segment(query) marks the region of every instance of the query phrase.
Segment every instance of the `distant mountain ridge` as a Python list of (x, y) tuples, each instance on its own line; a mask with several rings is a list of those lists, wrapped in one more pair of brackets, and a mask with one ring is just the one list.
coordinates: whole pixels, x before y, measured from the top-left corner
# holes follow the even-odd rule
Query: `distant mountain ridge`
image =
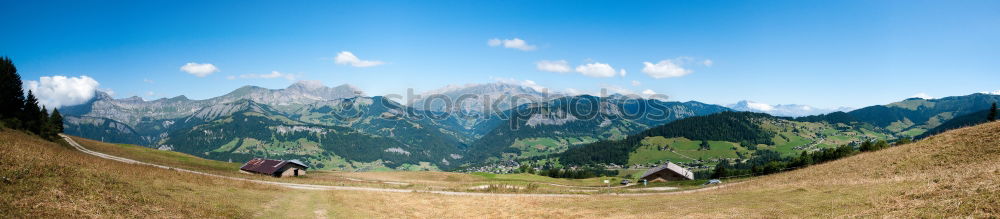
[(725, 105), (727, 107), (736, 111), (743, 111), (765, 113), (775, 116), (792, 117), (797, 117), (824, 114), (839, 111), (848, 111), (852, 108), (847, 107), (827, 108), (819, 108), (806, 105), (790, 104), (782, 104), (774, 105), (763, 103), (755, 102), (747, 100), (743, 100), (733, 104)]
[[(350, 85), (327, 87), (317, 82), (299, 81), (282, 90), (245, 86), (218, 97), (201, 100), (191, 100), (184, 96), (146, 101), (138, 97), (116, 99), (99, 91), (95, 98), (83, 104), (61, 108), (65, 118), (65, 133), (112, 142), (136, 144), (168, 150), (176, 150), (211, 159), (240, 161), (252, 157), (297, 158), (320, 168), (362, 171), (371, 170), (447, 170), (487, 161), (563, 157), (564, 152), (579, 154), (580, 148), (598, 142), (621, 140), (686, 118), (714, 115), (735, 109), (697, 102), (673, 102), (650, 99), (630, 99), (623, 95), (595, 96), (564, 96), (542, 92), (531, 87), (507, 83), (475, 84), (445, 88), (425, 93), (437, 97), (424, 96), (409, 104), (403, 104), (381, 96), (365, 96), (363, 91)], [(668, 133), (658, 134), (677, 144), (686, 144), (687, 140), (720, 141), (744, 140), (789, 152), (834, 144), (845, 144), (873, 138), (891, 139), (920, 135), (958, 116), (980, 111), (999, 99), (998, 95), (974, 94), (930, 100), (913, 98), (885, 105), (872, 106), (850, 111), (798, 117), (782, 116), (782, 108), (813, 109), (798, 105), (766, 105), (774, 118), (767, 117), (742, 128), (777, 130), (771, 139), (697, 139), (677, 140), (675, 135)], [(458, 106), (439, 105), (435, 99), (457, 99), (470, 95), (479, 98)], [(616, 162), (640, 163), (653, 158), (633, 154), (612, 159)], [(761, 108), (759, 104), (743, 100), (736, 109)], [(736, 146), (739, 153), (752, 153), (754, 146)], [(727, 160), (739, 154), (729, 151)], [(644, 143), (641, 149), (657, 148)], [(625, 153), (641, 153), (636, 151), (621, 150)], [(652, 114), (636, 116), (640, 111)], [(508, 99), (517, 96), (526, 100)]]
[(908, 137), (917, 136), (946, 122), (958, 116), (988, 109), (992, 103), (1000, 102), (1000, 95), (976, 93), (963, 96), (954, 96), (935, 99), (910, 98), (905, 100), (884, 105), (869, 106), (844, 113), (832, 113), (820, 115), (801, 117), (796, 119), (802, 121), (818, 121), (839, 122), (852, 121), (868, 123)]
[[(295, 158), (323, 168), (351, 170), (402, 169), (448, 169), (489, 157), (499, 157), (523, 136), (561, 139), (588, 136), (600, 139), (626, 135), (679, 118), (729, 110), (724, 107), (693, 102), (682, 103), (653, 100), (627, 100), (620, 96), (602, 98), (587, 96), (544, 99), (547, 94), (525, 86), (506, 83), (479, 84), (438, 90), (430, 93), (446, 98), (474, 95), (494, 102), (489, 107), (504, 110), (497, 112), (485, 109), (487, 101), (452, 109), (436, 107), (432, 97), (421, 101), (431, 100), (427, 110), (398, 103), (380, 96), (368, 97), (361, 90), (349, 85), (327, 87), (315, 82), (301, 81), (282, 89), (270, 89), (247, 85), (221, 96), (202, 100), (192, 100), (182, 96), (146, 101), (137, 97), (114, 99), (103, 93), (98, 93), (98, 97), (84, 104), (65, 108), (67, 133), (112, 142), (139, 144), (151, 147), (179, 151), (217, 160), (242, 160), (256, 157)], [(655, 103), (663, 106), (663, 120), (654, 120), (644, 117), (628, 118), (619, 116), (647, 108), (639, 104)], [(564, 107), (579, 102), (601, 104), (599, 117), (589, 118), (576, 117), (581, 113)], [(515, 127), (529, 127), (516, 132)], [(525, 98), (521, 102), (510, 97)]]
[[(488, 127), (482, 130), (491, 130), (469, 145), (469, 155), (472, 159), (481, 160), (501, 157), (504, 153), (517, 157), (525, 157), (525, 149), (510, 147), (520, 140), (539, 138), (546, 138), (561, 141), (571, 138), (592, 138), (596, 140), (617, 139), (659, 125), (665, 124), (675, 120), (695, 116), (707, 115), (727, 111), (725, 107), (697, 102), (667, 102), (645, 99), (640, 100), (611, 97), (599, 97), (583, 95), (572, 97), (565, 97), (544, 103), (524, 105), (504, 112), (503, 115), (509, 115), (509, 119), (492, 118), (482, 124)], [(560, 149), (547, 153), (560, 153), (565, 149)]]

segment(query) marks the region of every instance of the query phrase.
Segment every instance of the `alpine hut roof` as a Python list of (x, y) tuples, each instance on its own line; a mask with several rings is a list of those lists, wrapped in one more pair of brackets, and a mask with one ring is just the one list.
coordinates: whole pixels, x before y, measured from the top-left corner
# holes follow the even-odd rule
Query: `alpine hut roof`
[(294, 165), (301, 166), (302, 169), (305, 169), (309, 167), (296, 160), (286, 161), (265, 159), (259, 158), (254, 158), (248, 162), (240, 168), (241, 170), (251, 172), (272, 175), (276, 174), (283, 167), (287, 165)]
[(647, 177), (655, 179), (657, 177), (666, 175), (675, 178), (680, 178), (688, 180), (694, 180), (694, 173), (690, 171), (671, 162), (666, 163), (646, 171), (640, 179), (647, 179)]

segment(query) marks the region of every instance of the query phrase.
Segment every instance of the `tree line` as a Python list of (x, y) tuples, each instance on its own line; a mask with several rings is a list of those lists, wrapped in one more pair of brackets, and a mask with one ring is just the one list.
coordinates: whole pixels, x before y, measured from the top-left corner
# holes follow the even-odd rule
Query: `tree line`
[[(754, 157), (744, 162), (732, 163), (725, 161), (720, 162), (711, 172), (710, 176), (713, 178), (719, 178), (766, 175), (780, 172), (792, 169), (796, 169), (840, 159), (864, 152), (876, 151), (892, 146), (884, 140), (877, 141), (868, 141), (862, 142), (858, 148), (848, 145), (843, 145), (836, 148), (827, 148), (813, 152), (803, 151), (798, 157), (782, 157), (778, 152), (771, 150), (764, 150), (756, 151)], [(895, 143), (895, 145), (899, 145), (911, 143), (910, 139), (906, 138)]]
[(618, 175), (618, 170), (609, 170), (600, 167), (588, 166), (576, 168), (544, 168), (537, 171), (530, 165), (522, 165), (518, 168), (518, 172), (523, 173), (528, 173), (555, 178), (565, 178), (580, 179), (591, 178), (601, 176), (614, 176)]
[(25, 96), (21, 78), (11, 59), (7, 57), (0, 57), (0, 126), (29, 132), (50, 140), (57, 139), (57, 134), (63, 132), (63, 118), (57, 109), (53, 109), (50, 116), (47, 107), (39, 105), (37, 97), (29, 90)]

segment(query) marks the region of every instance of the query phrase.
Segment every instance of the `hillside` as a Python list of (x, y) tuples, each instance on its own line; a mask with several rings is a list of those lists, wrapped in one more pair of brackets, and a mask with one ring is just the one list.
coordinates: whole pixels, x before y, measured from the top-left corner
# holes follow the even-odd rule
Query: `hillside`
[(884, 128), (901, 137), (912, 137), (920, 135), (926, 131), (934, 128), (956, 117), (990, 108), (991, 103), (1000, 102), (1000, 95), (977, 93), (963, 96), (955, 96), (933, 99), (912, 98), (897, 102), (883, 105), (870, 106), (844, 113), (835, 113), (797, 118), (801, 121), (826, 121), (831, 123), (846, 122), (862, 122), (871, 124), (877, 127)]
[[(996, 122), (950, 131), (919, 142), (862, 154), (798, 170), (754, 178), (742, 183), (725, 184), (717, 189), (661, 195), (635, 196), (616, 196), (602, 195), (578, 197), (512, 196), (458, 196), (418, 193), (383, 193), (379, 192), (291, 190), (182, 173), (145, 166), (130, 165), (86, 155), (61, 145), (9, 130), (0, 132), (0, 160), (7, 165), (0, 166), (4, 186), (0, 186), (0, 214), (17, 217), (272, 217), (280, 215), (302, 217), (340, 216), (355, 217), (574, 217), (639, 217), (657, 214), (685, 217), (947, 217), (962, 216), (985, 217), (1000, 215), (1000, 132), (1000, 123)], [(453, 181), (452, 177), (434, 178), (423, 176), (423, 180)], [(282, 200), (261, 203), (257, 200)]]
[(761, 113), (743, 112), (723, 112), (711, 115), (691, 117), (648, 129), (620, 140), (601, 141), (570, 149), (560, 156), (560, 162), (569, 165), (604, 164), (631, 165), (649, 165), (669, 161), (697, 169), (713, 166), (722, 160), (743, 162), (761, 153), (774, 154), (786, 157), (799, 155), (802, 151), (813, 151), (845, 145), (852, 145), (865, 140), (888, 138), (883, 130), (859, 123), (843, 124), (833, 124), (822, 122), (805, 122), (790, 120)]
[[(976, 217), (994, 217), (1000, 214), (1000, 126), (1000, 122), (951, 131), (920, 142), (855, 156), (798, 170), (761, 177), (745, 182), (707, 191), (658, 196), (621, 197), (605, 196), (598, 198), (448, 197), (418, 194), (393, 194), (386, 196), (345, 195), (343, 199), (361, 202), (349, 206), (373, 215), (392, 215), (399, 211), (407, 212), (408, 216), (431, 215), (447, 217), (478, 217), (482, 216), (503, 217), (580, 217), (595, 218), (618, 217), (648, 217), (652, 215), (666, 215), (672, 217), (700, 217), (716, 218), (749, 217), (753, 218), (796, 217), (828, 218), (833, 217), (928, 217), (932, 218), (969, 216)], [(450, 208), (430, 209), (420, 208), (415, 204), (428, 202)], [(390, 203), (386, 206), (367, 207), (366, 202)], [(508, 209), (524, 209), (513, 212)]]
[(120, 217), (138, 218), (145, 217), (187, 217), (192, 218), (215, 217), (253, 217), (253, 207), (245, 204), (246, 200), (264, 199), (280, 193), (282, 189), (264, 185), (241, 183), (189, 174), (179, 174), (170, 170), (126, 164), (81, 153), (67, 146), (47, 141), (20, 132), (3, 129), (0, 133), (0, 164), (0, 176), (2, 180), (0, 188), (0, 215), (17, 218)]
[(574, 97), (565, 97), (538, 104), (523, 105), (518, 108), (506, 111), (482, 123), (489, 132), (470, 144), (467, 150), (469, 160), (478, 161), (486, 161), (490, 158), (533, 158), (560, 153), (576, 145), (607, 139), (620, 139), (648, 128), (688, 117), (712, 114), (728, 110), (724, 107), (696, 102), (667, 102), (643, 99), (621, 99), (614, 97), (599, 97), (583, 95)]
[(984, 110), (958, 116), (952, 119), (945, 122), (940, 125), (928, 130), (922, 134), (916, 136), (913, 138), (920, 139), (925, 138), (934, 135), (950, 130), (976, 125), (988, 122), (987, 118), (989, 114), (990, 110), (986, 109), (988, 110)]
[[(261, 110), (264, 106), (259, 106), (248, 100), (252, 107), (224, 114), (220, 117), (200, 123), (190, 128), (180, 129), (173, 132), (161, 142), (162, 147), (215, 160), (242, 162), (255, 157), (266, 157), (282, 159), (299, 159), (317, 168), (330, 168), (352, 170), (382, 168), (405, 168), (411, 165), (418, 165), (422, 162), (438, 166), (448, 166), (451, 155), (458, 153), (457, 142), (439, 133), (420, 133), (421, 129), (412, 130), (423, 138), (393, 138), (392, 134), (379, 135), (366, 133), (343, 126), (328, 126), (299, 122), (268, 110)], [(396, 131), (401, 135), (405, 132)], [(404, 142), (399, 139), (409, 140)]]

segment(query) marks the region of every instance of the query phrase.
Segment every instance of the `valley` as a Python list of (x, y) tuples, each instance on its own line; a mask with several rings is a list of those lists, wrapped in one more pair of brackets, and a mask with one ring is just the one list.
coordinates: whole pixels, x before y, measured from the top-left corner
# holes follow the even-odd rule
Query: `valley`
[[(325, 191), (292, 189), (252, 183), (235, 183), (229, 180), (107, 160), (78, 152), (70, 147), (42, 140), (14, 131), (0, 131), (0, 146), (9, 155), (0, 157), (6, 163), (16, 163), (0, 168), (7, 185), (2, 187), (0, 213), (55, 217), (71, 215), (100, 217), (219, 216), (245, 217), (296, 216), (376, 217), (387, 216), (422, 217), (432, 215), (455, 217), (496, 216), (518, 216), (629, 217), (663, 212), (675, 216), (699, 216), (718, 217), (735, 214), (757, 217), (784, 216), (820, 217), (837, 215), (842, 216), (936, 217), (950, 215), (988, 216), (1000, 213), (995, 204), (1000, 187), (996, 184), (998, 172), (1000, 123), (990, 123), (947, 132), (919, 142), (867, 153), (802, 169), (749, 179), (743, 182), (727, 181), (727, 186), (716, 189), (637, 196), (598, 195), (592, 197), (554, 196), (458, 196), (417, 192), (405, 193), (362, 191)], [(577, 186), (594, 186), (595, 180), (568, 180), (518, 174), (507, 175), (422, 172), (362, 173), (335, 172), (314, 174), (303, 178), (272, 178), (236, 173), (236, 164), (207, 160), (183, 154), (139, 147), (103, 143), (75, 137), (82, 144), (97, 150), (145, 161), (239, 177), (302, 183), (331, 184), (383, 188), (428, 188), (481, 183), (513, 185), (518, 182), (540, 184), (547, 182)], [(263, 206), (246, 206), (243, 201), (260, 200), (293, 200), (295, 204), (284, 202), (265, 202)], [(578, 190), (572, 187), (551, 187), (551, 192)], [(130, 202), (129, 211), (115, 210)], [(514, 191), (492, 190), (488, 193), (522, 192)], [(702, 186), (682, 185), (661, 185), (696, 188)], [(49, 197), (59, 197), (62, 202), (52, 202)], [(676, 203), (665, 208), (663, 202)], [(93, 196), (97, 193), (112, 195)]]
[[(202, 100), (190, 100), (183, 96), (149, 101), (134, 98), (116, 99), (101, 95), (86, 104), (64, 108), (67, 120), (66, 133), (112, 142), (135, 144), (157, 149), (176, 151), (219, 161), (240, 162), (256, 157), (301, 160), (317, 169), (349, 171), (442, 171), (516, 173), (525, 165), (537, 170), (583, 167), (613, 170), (609, 176), (625, 177), (661, 163), (672, 162), (706, 175), (719, 164), (745, 162), (763, 152), (774, 153), (786, 158), (794, 158), (805, 152), (814, 152), (846, 145), (857, 148), (864, 141), (892, 141), (922, 137), (924, 133), (963, 115), (978, 112), (1000, 96), (979, 94), (928, 100), (918, 98), (850, 111), (800, 117), (751, 116), (727, 130), (716, 127), (699, 131), (706, 133), (717, 132), (723, 135), (681, 134), (677, 131), (716, 126), (720, 121), (706, 121), (721, 112), (734, 111), (726, 107), (696, 102), (670, 102), (621, 96), (566, 96), (544, 93), (518, 85), (498, 83), (440, 89), (424, 94), (438, 98), (417, 99), (406, 106), (381, 96), (365, 97), (363, 92), (349, 85), (327, 87), (317, 82), (302, 81), (282, 90), (247, 86), (219, 97)], [(443, 111), (440, 99), (462, 97), (485, 97), (463, 102), (466, 106)], [(702, 125), (670, 130), (676, 120), (689, 120)], [(578, 152), (612, 157), (589, 157), (576, 160), (572, 158)], [(486, 108), (490, 101), (514, 101), (500, 105), (497, 109)], [(603, 147), (608, 144), (622, 144), (622, 147)], [(761, 136), (738, 135), (753, 132)], [(597, 147), (603, 152), (587, 149)]]
[(1000, 1), (564, 1), (319, 1), (297, 2), (249, 0), (239, 1), (0, 1), (0, 78), (0, 218), (799, 218), (1000, 218), (1000, 101), (999, 78)]

